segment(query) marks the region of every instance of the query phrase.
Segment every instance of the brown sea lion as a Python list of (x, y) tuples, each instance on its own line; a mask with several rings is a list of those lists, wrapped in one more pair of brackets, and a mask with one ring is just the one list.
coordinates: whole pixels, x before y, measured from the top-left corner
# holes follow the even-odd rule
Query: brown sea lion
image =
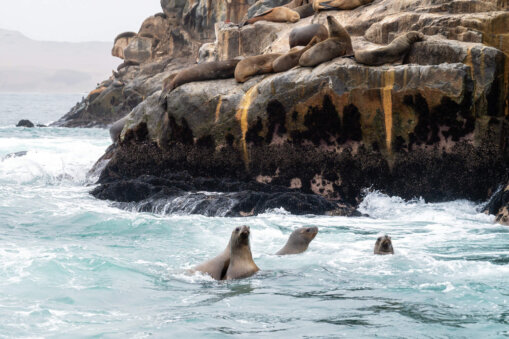
[(210, 275), (213, 279), (218, 280), (223, 280), (226, 274), (229, 265), (230, 259), (230, 244), (229, 242), (224, 251), (217, 256), (193, 268), (190, 272), (199, 272)]
[(117, 68), (117, 70), (118, 72), (123, 69), (132, 66), (137, 66), (141, 65), (137, 62), (133, 61), (124, 61), (124, 62), (120, 64)]
[(308, 45), (311, 40), (316, 36), (320, 38), (321, 41), (324, 41), (329, 38), (329, 32), (327, 28), (322, 24), (311, 24), (309, 25), (295, 28), (290, 32), (289, 39), (290, 48), (297, 46), (304, 46)]
[(242, 226), (236, 228), (232, 233), (230, 241), (230, 262), (224, 279), (227, 280), (240, 279), (250, 277), (260, 270), (253, 260), (249, 240), (250, 230), (248, 226)]
[(221, 61), (207, 62), (189, 67), (182, 70), (181, 71), (170, 76), (164, 80), (163, 89), (160, 99), (161, 102), (166, 98), (167, 94), (176, 88), (184, 84), (192, 82), (221, 79), (233, 78), (239, 60), (228, 60), (226, 61)]
[(303, 5), (295, 8), (293, 10), (298, 13), (301, 19), (309, 17), (315, 14), (315, 11), (312, 3), (308, 3), (310, 4)]
[(383, 255), (394, 254), (394, 250), (392, 244), (391, 238), (387, 235), (378, 238), (375, 244), (374, 250), (374, 254), (379, 255)]
[(306, 251), (308, 247), (310, 242), (315, 238), (318, 232), (318, 227), (303, 227), (294, 231), (290, 236), (287, 242), (283, 248), (276, 253), (276, 255), (286, 255), (297, 254), (302, 253)]
[(330, 38), (317, 44), (304, 53), (299, 60), (299, 65), (307, 67), (313, 67), (325, 62), (329, 61), (337, 57), (351, 55), (353, 54), (353, 49), (351, 39), (348, 33), (338, 21), (333, 16), (327, 16)]
[(269, 10), (251, 18), (247, 20), (245, 24), (252, 24), (258, 21), (262, 21), (262, 20), (266, 21), (277, 22), (289, 22), (294, 23), (299, 21), (300, 17), (298, 13), (291, 9), (286, 7), (276, 7)]
[(113, 142), (119, 141), (118, 140), (122, 132), (127, 121), (127, 114), (126, 116), (120, 119), (112, 124), (109, 130), (110, 136)]
[(273, 69), (272, 65), (275, 60), (283, 54), (276, 53), (274, 54), (268, 54), (248, 57), (239, 62), (235, 70), (235, 79), (240, 83), (247, 81), (249, 77), (261, 74), (272, 73)]
[(313, 46), (321, 41), (320, 37), (315, 36), (308, 44), (306, 47), (300, 49), (294, 48), (286, 54), (279, 57), (273, 62), (273, 71), (277, 73), (280, 72), (284, 72), (294, 67), (299, 65), (300, 56), (308, 50)]
[(402, 59), (410, 50), (413, 43), (423, 40), (424, 36), (421, 32), (411, 31), (395, 38), (389, 45), (377, 49), (356, 51), (355, 56), (356, 61), (363, 64), (375, 66), (396, 62)]
[(366, 4), (372, 3), (375, 0), (313, 0), (313, 7), (315, 11), (332, 9), (335, 10), (350, 10)]

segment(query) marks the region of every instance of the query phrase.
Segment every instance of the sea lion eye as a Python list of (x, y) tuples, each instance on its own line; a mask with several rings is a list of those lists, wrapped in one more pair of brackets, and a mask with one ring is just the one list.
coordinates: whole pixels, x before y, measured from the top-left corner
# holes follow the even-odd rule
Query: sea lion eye
[(238, 227), (234, 230), (237, 232), (241, 231), (240, 230), (240, 227)]
[(311, 230), (312, 229), (308, 229), (305, 231), (309, 233)]

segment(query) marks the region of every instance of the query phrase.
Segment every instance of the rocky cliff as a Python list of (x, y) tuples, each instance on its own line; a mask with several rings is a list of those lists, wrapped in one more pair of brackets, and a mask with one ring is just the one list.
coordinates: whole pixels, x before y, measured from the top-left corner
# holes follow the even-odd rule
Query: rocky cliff
[[(281, 205), (295, 213), (349, 213), (361, 198), (363, 189), (370, 188), (406, 198), (422, 196), (430, 202), (464, 198), (478, 201), (487, 200), (506, 178), (509, 104), (509, 17), (507, 1), (379, 0), (352, 10), (320, 12), (295, 24), (262, 22), (242, 27), (233, 24), (261, 9), (286, 2), (280, 1), (162, 1), (164, 13), (148, 18), (123, 51), (127, 62), (109, 81), (103, 84), (68, 117), (59, 122), (63, 125), (80, 125), (80, 119), (107, 124), (129, 113), (120, 139), (99, 163), (104, 169), (94, 195), (128, 204), (134, 202), (146, 209), (161, 208), (187, 192), (208, 191), (223, 192), (202, 200), (208, 203), (192, 212), (216, 214), (219, 205), (234, 215), (248, 215)], [(411, 30), (423, 33), (426, 40), (414, 44), (410, 52), (397, 64), (370, 67), (359, 64), (352, 58), (338, 58), (313, 68), (297, 67), (287, 72), (257, 76), (240, 85), (233, 79), (189, 83), (172, 91), (162, 106), (158, 100), (163, 79), (196, 60), (227, 60), (235, 57), (287, 51), (289, 33), (293, 28), (313, 23), (326, 23), (326, 15), (332, 15), (343, 24), (351, 36), (355, 50), (370, 48), (389, 43), (398, 35)]]

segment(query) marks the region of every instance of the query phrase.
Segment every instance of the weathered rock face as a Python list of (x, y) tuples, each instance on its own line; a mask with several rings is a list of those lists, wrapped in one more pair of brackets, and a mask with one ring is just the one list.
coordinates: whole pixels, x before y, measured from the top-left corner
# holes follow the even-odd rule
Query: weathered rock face
[[(124, 60), (129, 66), (114, 72), (112, 79), (98, 85), (97, 90), (104, 90), (104, 95), (99, 96), (93, 95), (85, 98), (73, 108), (68, 114), (54, 124), (65, 127), (104, 127), (116, 121), (126, 115), (138, 104), (153, 93), (161, 88), (161, 84), (164, 78), (176, 70), (195, 63), (198, 58), (199, 49), (203, 44), (212, 42), (215, 38), (215, 24), (223, 21), (240, 22), (254, 0), (227, 0), (215, 1), (161, 0), (163, 12), (147, 18), (142, 24), (138, 33), (127, 32), (118, 36), (115, 40), (112, 55)], [(213, 56), (210, 60), (215, 59), (216, 55), (212, 52)]]
[[(158, 201), (181, 195), (174, 188), (185, 183), (190, 191), (208, 189), (199, 183), (206, 177), (216, 183), (207, 188), (217, 192), (259, 191), (268, 194), (289, 194), (294, 201), (308, 201), (307, 207), (285, 206), (295, 213), (323, 213), (338, 209), (344, 213), (359, 202), (363, 189), (371, 188), (404, 198), (423, 197), (430, 202), (462, 198), (480, 201), (488, 199), (505, 180), (508, 167), (509, 64), (508, 21), (507, 3), (499, 1), (417, 1), (383, 0), (349, 11), (326, 11), (293, 24), (260, 22), (243, 27), (225, 23), (229, 6), (237, 5), (250, 16), (272, 1), (260, 1), (248, 10), (249, 1), (163, 1), (162, 5), (169, 26), (180, 24), (152, 50), (160, 52), (163, 45), (169, 53), (166, 59), (153, 53), (147, 61), (120, 71), (124, 93), (137, 93), (139, 102), (129, 115), (119, 143), (110, 153), (111, 159), (102, 173), (96, 196), (124, 202), (132, 201), (118, 192), (126, 190), (149, 210), (161, 205)], [(415, 29), (426, 35), (426, 40), (415, 44), (400, 64), (371, 67), (360, 65), (351, 58), (339, 58), (313, 68), (295, 68), (287, 72), (254, 77), (242, 85), (233, 79), (188, 83), (169, 93), (165, 106), (158, 103), (162, 80), (190, 61), (181, 51), (190, 51), (193, 58), (198, 56), (199, 41), (209, 43), (202, 49), (201, 60), (226, 60), (236, 57), (288, 51), (290, 29), (312, 23), (326, 23), (326, 15), (334, 15), (351, 34), (354, 49), (376, 48), (402, 33)], [(250, 200), (236, 210), (235, 215), (248, 215), (262, 210), (266, 200), (247, 194), (227, 201)], [(222, 196), (209, 210), (214, 210), (224, 202)], [(109, 92), (110, 83), (95, 100)], [(332, 205), (310, 198), (317, 195)], [(211, 43), (214, 22), (216, 42)], [(154, 177), (164, 181), (154, 185)], [(175, 39), (177, 32), (184, 38)]]

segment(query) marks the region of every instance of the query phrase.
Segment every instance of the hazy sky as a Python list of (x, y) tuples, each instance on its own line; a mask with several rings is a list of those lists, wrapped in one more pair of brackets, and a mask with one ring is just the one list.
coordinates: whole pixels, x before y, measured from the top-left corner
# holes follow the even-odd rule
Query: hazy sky
[(19, 31), (33, 39), (39, 40), (62, 41), (112, 41), (116, 35), (125, 31), (138, 31), (143, 20), (147, 17), (161, 11), (160, 0), (19, 0), (0, 0), (0, 29), (6, 29)]

